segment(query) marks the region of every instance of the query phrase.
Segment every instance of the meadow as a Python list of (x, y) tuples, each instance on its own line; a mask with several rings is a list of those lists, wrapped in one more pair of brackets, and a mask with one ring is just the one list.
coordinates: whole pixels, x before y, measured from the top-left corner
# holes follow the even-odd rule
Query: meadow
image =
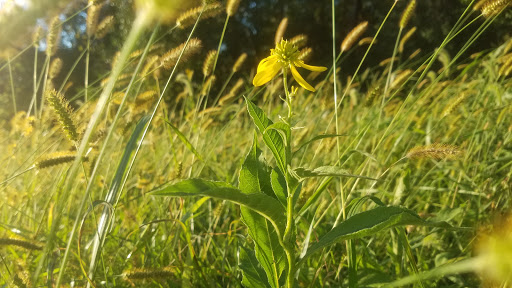
[[(31, 43), (20, 51), (11, 52), (0, 64), (6, 90), (1, 92), (4, 119), (0, 122), (0, 287), (512, 287), (512, 219), (509, 214), (512, 191), (512, 37), (496, 47), (471, 54), (467, 52), (510, 7), (511, 0), (471, 1), (436, 50), (426, 51), (408, 44), (422, 28), (410, 25), (417, 1), (398, 6), (391, 0), (386, 15), (377, 26), (362, 21), (343, 37), (324, 44), (333, 51), (330, 63), (312, 63), (307, 34), (289, 35), (286, 17), (275, 30), (275, 49), (256, 61), (249, 54), (231, 55), (236, 61), (226, 61), (221, 48), (231, 18), (236, 16), (240, 0), (191, 2), (139, 0), (134, 2), (134, 19), (122, 45), (105, 71), (90, 71), (90, 51), (109, 32), (115, 17), (100, 12), (108, 2), (91, 1), (69, 14), (70, 18), (85, 12), (87, 44), (73, 63), (62, 63), (57, 52), (65, 19), (47, 19), (48, 25), (35, 28)], [(13, 72), (26, 52), (36, 54), (31, 75), (26, 75), (27, 95), (15, 95)], [(202, 20), (220, 18), (225, 24), (216, 47), (207, 47), (197, 35)], [(383, 29), (393, 30), (392, 53), (375, 65), (367, 65)], [(186, 35), (171, 47), (162, 45), (164, 38), (174, 34)], [(71, 82), (71, 73), (83, 67), (81, 83)], [(332, 19), (336, 19), (335, 0), (321, 3), (332, 8)], [(456, 42), (461, 48), (451, 56), (446, 49)], [(27, 109), (16, 108), (21, 96), (29, 103)], [(399, 14), (399, 23), (389, 23), (388, 16)], [(362, 55), (352, 68), (353, 55)], [(92, 72), (103, 77), (89, 79)], [(217, 74), (221, 67), (228, 75)]]

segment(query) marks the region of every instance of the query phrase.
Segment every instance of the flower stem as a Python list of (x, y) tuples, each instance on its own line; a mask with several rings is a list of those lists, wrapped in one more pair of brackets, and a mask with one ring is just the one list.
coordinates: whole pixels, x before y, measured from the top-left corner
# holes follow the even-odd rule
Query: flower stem
[(288, 108), (288, 112), (287, 121), (289, 125), (292, 115), (292, 100), (290, 96), (290, 94), (288, 90), (287, 79), (287, 70), (285, 69), (283, 69), (283, 83), (286, 96), (286, 101)]

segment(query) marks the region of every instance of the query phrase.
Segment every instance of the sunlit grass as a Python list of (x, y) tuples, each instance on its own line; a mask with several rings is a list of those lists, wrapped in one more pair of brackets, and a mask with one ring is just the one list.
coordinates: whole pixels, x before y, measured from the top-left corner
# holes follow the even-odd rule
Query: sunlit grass
[[(0, 285), (26, 287), (41, 285), (112, 287), (240, 287), (242, 279), (239, 259), (241, 249), (255, 249), (240, 216), (240, 206), (209, 198), (163, 198), (147, 194), (164, 184), (197, 177), (237, 184), (242, 163), (253, 140), (255, 128), (247, 112), (243, 96), (257, 103), (271, 120), (290, 119), (294, 122), (294, 167), (340, 166), (351, 173), (369, 178), (312, 178), (304, 183), (298, 203), (297, 247), (309, 246), (351, 215), (374, 207), (373, 201), (409, 208), (428, 221), (445, 221), (459, 230), (410, 226), (388, 229), (374, 235), (336, 244), (308, 258), (296, 276), (300, 287), (356, 287), (378, 287), (386, 283), (416, 283), (417, 287), (474, 287), (482, 284), (479, 258), (473, 258), (478, 231), (492, 232), (492, 221), (510, 211), (512, 164), (512, 97), (509, 77), (511, 39), (497, 48), (469, 57), (463, 53), (486, 31), (505, 6), (501, 1), (494, 6), (487, 5), (486, 20), (469, 6), (436, 51), (414, 52), (418, 47), (400, 44), (403, 27), (398, 23), (386, 24), (387, 18), (356, 38), (371, 36), (378, 41), (380, 29), (395, 29), (397, 36), (392, 55), (380, 66), (366, 67), (366, 56), (374, 51), (373, 45), (357, 45), (358, 38), (334, 53), (331, 72), (303, 74), (303, 78), (316, 89), (315, 93), (299, 87), (293, 98), (293, 117), (280, 97), (285, 98), (281, 75), (259, 88), (252, 85), (256, 67), (241, 70), (246, 54), (223, 82), (207, 81), (224, 64), (223, 53), (211, 53), (209, 66), (186, 69), (181, 65), (192, 59), (202, 59), (221, 46), (226, 28), (220, 31), (217, 47), (204, 47), (195, 38), (196, 24), (205, 17), (226, 17), (220, 4), (189, 10), (173, 29), (187, 29), (189, 37), (161, 50), (160, 14), (140, 5), (132, 32), (110, 71), (102, 71), (103, 81), (91, 82), (86, 75), (77, 95), (64, 94), (65, 83), (54, 83), (50, 72), (55, 50), (49, 50), (44, 66), (36, 65), (27, 85), (34, 86), (29, 112), (19, 111), (12, 91), (1, 91), (13, 99), (11, 117), (0, 129), (0, 281)], [(59, 109), (40, 96), (44, 87), (58, 87), (76, 109)], [(354, 73), (346, 79), (346, 55), (356, 50), (366, 51)], [(461, 51), (452, 57), (442, 49), (456, 41), (463, 43)], [(11, 57), (0, 68), (12, 70), (18, 57)], [(263, 148), (263, 157), (275, 166), (270, 150)], [(509, 279), (495, 279), (497, 287), (507, 287)], [(346, 41), (335, 39), (327, 45), (337, 48)], [(389, 14), (402, 12), (390, 2)], [(369, 197), (367, 202), (354, 206), (362, 195)], [(225, 22), (236, 13), (231, 6)], [(139, 48), (135, 45), (139, 37), (146, 39)], [(470, 32), (468, 40), (461, 37), (461, 31)], [(30, 48), (19, 53), (33, 53)], [(90, 74), (88, 64), (84, 75)]]

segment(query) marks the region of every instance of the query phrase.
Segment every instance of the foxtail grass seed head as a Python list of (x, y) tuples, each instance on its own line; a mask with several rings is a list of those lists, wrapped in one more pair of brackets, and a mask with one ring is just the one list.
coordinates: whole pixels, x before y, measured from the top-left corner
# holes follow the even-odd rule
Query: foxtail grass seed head
[(365, 21), (356, 26), (356, 27), (352, 29), (342, 42), (341, 49), (342, 52), (348, 51), (359, 39), (364, 33), (368, 27), (368, 23), (369, 22)]
[(203, 95), (203, 96), (208, 94), (216, 79), (216, 76), (214, 75), (212, 75), (205, 81), (201, 91), (201, 95)]
[(48, 90), (45, 92), (45, 96), (55, 115), (65, 135), (73, 142), (77, 143), (79, 140), (79, 134), (77, 131), (76, 125), (72, 116), (72, 110), (68, 102), (63, 95), (54, 90)]
[[(41, 158), (41, 159), (34, 163), (34, 166), (38, 169), (42, 169), (51, 167), (67, 163), (74, 161), (77, 156), (76, 152), (64, 151), (62, 152), (56, 152), (48, 154), (42, 157)], [(83, 156), (82, 161), (86, 162), (88, 160), (87, 156)]]
[(418, 146), (408, 151), (405, 158), (414, 159), (431, 159), (444, 160), (442, 159), (453, 160), (459, 158), (463, 152), (458, 146), (447, 144), (434, 143), (429, 145), (422, 146)]
[(229, 17), (232, 17), (236, 12), (237, 11), (240, 4), (240, 0), (228, 0), (226, 6), (226, 12)]
[(110, 15), (108, 16), (106, 16), (98, 25), (96, 30), (95, 31), (95, 38), (97, 39), (101, 39), (103, 38), (112, 30), (114, 22), (114, 16)]
[(60, 41), (61, 31), (61, 22), (58, 16), (56, 16), (50, 22), (47, 36), (46, 41), (46, 54), (49, 56), (53, 56), (57, 50)]
[[(169, 69), (173, 67), (177, 62), (178, 58), (185, 46), (186, 42), (184, 42), (177, 47), (164, 54), (161, 58), (161, 64), (164, 68)], [(195, 54), (199, 51), (202, 46), (202, 41), (196, 38), (191, 38), (183, 54), (182, 59), (184, 61), (188, 59), (191, 55)]]
[(406, 33), (400, 42), (399, 47), (399, 52), (402, 53), (403, 53), (406, 42), (411, 38), (416, 31), (418, 29), (415, 27), (413, 27)]
[(56, 78), (60, 72), (62, 68), (62, 60), (59, 58), (57, 58), (52, 61), (52, 62), (49, 69), (49, 79), (51, 80)]
[(87, 37), (91, 37), (95, 34), (98, 23), (98, 21), (102, 4), (93, 4), (88, 8), (87, 12), (86, 27)]
[(229, 103), (236, 98), (240, 89), (243, 85), (244, 84), (244, 80), (240, 78), (230, 90), (229, 93), (222, 97), (219, 101), (219, 105), (221, 106), (225, 105)]
[(407, 58), (412, 59), (421, 53), (422, 49), (421, 51), (421, 48), (416, 49), (412, 54), (411, 52), (411, 55)]
[[(201, 6), (188, 10), (179, 16), (176, 21), (176, 26), (180, 28), (180, 29), (184, 29), (193, 25), (196, 21), (201, 13), (201, 18), (201, 19), (205, 19), (209, 18), (214, 17), (221, 13), (224, 9), (220, 3), (215, 2), (213, 3), (204, 5), (204, 11), (202, 6)], [(203, 11), (202, 15), (201, 11)]]
[(479, 0), (479, 1), (475, 3), (473, 7), (473, 11), (477, 11), (481, 9), (482, 7), (488, 0)]
[(311, 47), (307, 47), (301, 50), (300, 51), (300, 55), (299, 53), (298, 59), (303, 61), (307, 61), (312, 54), (313, 50)]
[(42, 250), (43, 246), (37, 243), (25, 240), (13, 238), (0, 238), (0, 246), (15, 246), (23, 248), (30, 250)]
[(124, 280), (129, 280), (136, 281), (134, 280), (155, 279), (170, 278), (174, 276), (174, 270), (169, 267), (164, 267), (166, 268), (158, 269), (136, 269), (124, 272), (122, 275)]
[(135, 99), (135, 105), (140, 106), (146, 105), (149, 103), (147, 102), (152, 102), (156, 97), (157, 96), (157, 92), (152, 90), (141, 93), (142, 94), (137, 95), (137, 96)]
[(411, 0), (408, 4), (402, 15), (400, 19), (399, 25), (400, 29), (404, 29), (407, 25), (411, 18), (414, 12), (416, 5), (416, 0)]
[(298, 48), (299, 49), (305, 46), (307, 43), (308, 38), (307, 35), (303, 34), (301, 34), (294, 37), (289, 40), (291, 44)]
[(358, 46), (362, 46), (371, 44), (373, 40), (374, 43), (378, 42), (376, 40), (375, 42), (373, 37), (364, 37), (366, 38), (362, 38), (358, 43)]
[(38, 48), (40, 43), (42, 32), (42, 27), (38, 25), (34, 32), (32, 36), (32, 40), (33, 44), (36, 48)]
[(468, 92), (464, 92), (459, 96), (447, 106), (446, 107), (443, 111), (442, 113), (442, 117), (445, 117), (451, 114), (456, 108), (460, 106), (460, 105), (464, 100), (468, 98), (469, 93)]
[(481, 10), (482, 15), (487, 18), (494, 16), (498, 14), (502, 11), (508, 6), (512, 3), (512, 0), (490, 0), (488, 1), (482, 5)]
[(410, 69), (406, 69), (397, 75), (390, 86), (391, 89), (397, 88), (399, 87), (408, 80), (409, 76), (413, 73), (413, 70)]
[(238, 57), (233, 66), (232, 69), (233, 72), (238, 72), (245, 61), (247, 57), (247, 55), (245, 52)]
[(279, 25), (275, 35), (275, 43), (276, 45), (280, 43), (283, 40), (284, 34), (287, 28), (288, 24), (288, 18), (286, 17), (282, 19)]
[(204, 77), (208, 77), (212, 72), (213, 67), (217, 52), (216, 50), (211, 50), (208, 52), (203, 64), (203, 69), (202, 69)]

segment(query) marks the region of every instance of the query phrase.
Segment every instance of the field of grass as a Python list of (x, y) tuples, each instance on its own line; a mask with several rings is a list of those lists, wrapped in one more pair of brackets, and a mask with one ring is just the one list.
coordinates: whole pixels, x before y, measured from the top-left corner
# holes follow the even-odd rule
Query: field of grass
[[(512, 287), (512, 222), (508, 216), (512, 191), (512, 38), (493, 49), (470, 55), (465, 53), (512, 2), (507, 0), (473, 1), (436, 51), (423, 51), (407, 45), (407, 38), (415, 37), (407, 20), (415, 14), (412, 5), (401, 11), (391, 1), (388, 15), (404, 13), (399, 24), (382, 19), (381, 29), (397, 29), (394, 53), (372, 68), (364, 62), (381, 30), (371, 31), (363, 22), (343, 39), (333, 39), (334, 58), (323, 73), (297, 68), (314, 92), (304, 88), (286, 66), (258, 88), (253, 85), (256, 67), (249, 73), (239, 71), (247, 56), (242, 54), (225, 83), (215, 81), (215, 67), (224, 66), (222, 52), (217, 58), (215, 47), (204, 47), (194, 34), (197, 23), (206, 17), (232, 17), (236, 12), (237, 0), (226, 3), (211, 3), (181, 15), (175, 28), (163, 30), (157, 22), (173, 14), (165, 1), (138, 1), (133, 28), (102, 81), (89, 81), (87, 75), (77, 93), (67, 94), (68, 82), (56, 83), (54, 75), (71, 73), (73, 64), (60, 65), (54, 54), (61, 22), (55, 21), (28, 48), (0, 64), (0, 69), (11, 71), (21, 53), (34, 53), (43, 39), (47, 60), (25, 81), (34, 91), (29, 111), (10, 111), (13, 117), (0, 126), (0, 287), (453, 287)], [(94, 19), (98, 4), (89, 4), (87, 26), (90, 42), (102, 36), (108, 18)], [(174, 47), (161, 47), (158, 41), (178, 28), (190, 34)], [(309, 63), (306, 36), (289, 39), (298, 49), (297, 61)], [(357, 68), (344, 66), (354, 50), (366, 51)], [(185, 69), (179, 66), (190, 59), (205, 59), (203, 67)], [(445, 49), (455, 42), (464, 44), (458, 54), (449, 55)], [(77, 61), (89, 61), (88, 49)], [(355, 71), (350, 77), (340, 76), (344, 70)], [(146, 46), (134, 47), (141, 36)], [(461, 38), (461, 31), (472, 33), (470, 38)], [(276, 31), (278, 41), (286, 26)]]

